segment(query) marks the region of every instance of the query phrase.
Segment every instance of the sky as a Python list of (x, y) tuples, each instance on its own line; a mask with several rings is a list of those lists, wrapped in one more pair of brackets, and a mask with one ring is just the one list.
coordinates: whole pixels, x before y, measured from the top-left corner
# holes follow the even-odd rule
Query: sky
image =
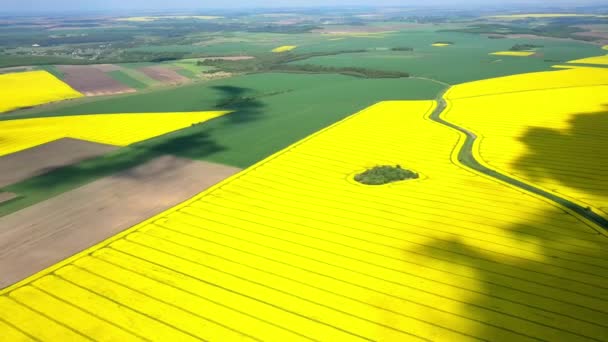
[(506, 5), (510, 4), (521, 5), (545, 5), (549, 3), (553, 6), (570, 5), (607, 4), (608, 0), (488, 0), (385, 0), (224, 0), (220, 1), (216, 0), (0, 0), (0, 15), (4, 12), (35, 12), (52, 10), (53, 11), (114, 10), (145, 10), (184, 9), (230, 9), (263, 7), (268, 8), (291, 7), (344, 6), (395, 6), (438, 5), (452, 7), (467, 5)]

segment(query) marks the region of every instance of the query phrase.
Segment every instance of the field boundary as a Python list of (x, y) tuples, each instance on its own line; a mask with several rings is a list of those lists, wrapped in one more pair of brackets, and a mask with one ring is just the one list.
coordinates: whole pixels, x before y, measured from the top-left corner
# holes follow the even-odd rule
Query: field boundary
[(452, 88), (450, 88), (438, 96), (437, 101), (438, 104), (434, 112), (427, 116), (430, 120), (457, 131), (461, 138), (452, 156), (452, 161), (458, 165), (465, 167), (475, 173), (494, 180), (502, 184), (524, 192), (560, 208), (570, 214), (576, 217), (582, 221), (595, 231), (604, 236), (608, 237), (608, 219), (602, 215), (590, 210), (587, 204), (581, 205), (581, 202), (564, 197), (558, 195), (541, 187), (517, 177), (503, 173), (487, 164), (480, 155), (479, 150), (481, 136), (474, 131), (459, 126), (441, 117), (441, 115), (447, 113), (452, 106), (452, 102), (446, 97)]
[[(608, 220), (594, 213), (589, 213), (583, 208), (574, 203), (555, 195), (549, 193), (532, 185), (517, 180), (485, 166), (475, 159), (473, 148), (474, 143), (477, 137), (474, 133), (449, 122), (440, 117), (452, 104), (444, 98), (449, 89), (439, 95), (435, 102), (435, 108), (431, 108), (424, 114), (424, 118), (442, 126), (450, 128), (457, 132), (460, 138), (458, 140), (451, 156), (452, 162), (474, 173), (520, 191), (526, 194), (540, 199), (573, 215), (598, 233), (608, 237)], [(304, 143), (322, 134), (331, 129), (357, 117), (370, 110), (378, 104), (378, 102), (329, 126), (316, 132), (273, 154), (238, 173), (229, 177), (187, 200), (165, 211), (127, 229), (118, 234), (111, 237), (69, 257), (43, 270), (5, 288), (0, 290), (0, 296), (7, 294), (34, 281), (54, 272), (80, 258), (90, 254), (146, 226), (186, 207), (207, 195), (286, 153)]]
[(370, 110), (379, 103), (376, 103), (329, 126), (312, 134), (277, 152), (236, 174), (231, 176), (187, 200), (142, 222), (124, 230), (124, 231), (98, 243), (61, 261), (20, 281), (0, 290), (0, 296), (5, 295), (36, 280), (48, 275), (80, 258), (90, 254), (148, 225), (193, 203), (218, 189), (286, 153), (298, 146), (333, 128), (342, 124)]

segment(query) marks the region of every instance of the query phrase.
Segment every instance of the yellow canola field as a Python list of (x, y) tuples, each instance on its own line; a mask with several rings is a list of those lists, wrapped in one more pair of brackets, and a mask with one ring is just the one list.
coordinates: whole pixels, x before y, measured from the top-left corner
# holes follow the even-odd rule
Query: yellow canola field
[(604, 50), (608, 50), (608, 45), (605, 45), (601, 48)]
[(446, 97), (452, 100), (469, 97), (475, 97), (514, 92), (518, 92), (572, 87), (603, 85), (608, 85), (608, 68), (577, 68), (575, 69), (550, 71), (530, 73), (503, 77), (484, 80), (460, 84), (451, 88)]
[(589, 64), (608, 65), (608, 55), (604, 55), (602, 56), (598, 56), (586, 58), (575, 60), (569, 61), (568, 63)]
[[(62, 341), (86, 338), (128, 341), (140, 338), (165, 341), (208, 340), (231, 341), (242, 340), (289, 341), (312, 340), (343, 341), (469, 341), (479, 339), (501, 341), (561, 340), (566, 341), (603, 340), (608, 332), (608, 293), (603, 290), (608, 272), (608, 241), (582, 222), (549, 203), (481, 176), (457, 164), (455, 152), (464, 140), (456, 131), (427, 119), (436, 104), (431, 101), (379, 103), (276, 154), (181, 205), (0, 293), (0, 328), (5, 336)], [(363, 186), (351, 180), (354, 174), (377, 164), (399, 164), (420, 173), (421, 179), (382, 186)]]
[(81, 97), (84, 96), (51, 74), (45, 71), (30, 71), (26, 72), (0, 74), (0, 92), (2, 95), (0, 102), (0, 113), (6, 112), (20, 108), (34, 106), (52, 102)]
[(586, 65), (583, 65), (585, 66), (580, 65), (553, 65), (552, 68), (561, 69), (591, 69), (596, 70), (603, 67), (600, 66)]
[(444, 47), (449, 46), (452, 44), (442, 43), (435, 43), (431, 44), (432, 46), (437, 47)]
[(204, 122), (227, 113), (220, 111), (212, 111), (208, 112), (154, 113), (104, 114), (56, 117), (14, 120), (0, 121), (0, 156), (16, 152), (62, 138), (68, 137), (78, 139), (119, 146), (124, 146), (188, 127), (194, 124)]
[(536, 53), (535, 52), (529, 51), (500, 51), (498, 52), (489, 53), (491, 54), (489, 55), (506, 56), (523, 57), (527, 57), (532, 55)]
[(286, 46), (281, 46), (273, 49), (272, 52), (277, 53), (279, 53), (291, 51), (298, 47), (297, 46), (291, 45), (284, 45)]
[[(448, 121), (475, 132), (479, 137), (475, 149), (479, 159), (490, 167), (526, 182), (531, 183), (584, 206), (594, 208), (597, 213), (608, 217), (608, 155), (605, 151), (608, 144), (608, 86), (599, 83), (608, 84), (608, 69), (575, 68), (568, 70), (550, 72), (556, 81), (546, 83), (547, 89), (534, 89), (535, 83), (548, 74), (533, 73), (466, 84), (453, 87), (445, 96), (451, 103), (450, 109), (444, 115)], [(485, 96), (471, 96), (472, 89), (477, 88), (482, 95), (487, 89), (501, 88), (505, 83), (520, 84), (530, 83), (530, 91), (509, 91), (503, 88), (504, 93), (496, 93)], [(583, 80), (588, 80), (589, 86), (582, 85)], [(569, 84), (568, 79), (577, 81)]]

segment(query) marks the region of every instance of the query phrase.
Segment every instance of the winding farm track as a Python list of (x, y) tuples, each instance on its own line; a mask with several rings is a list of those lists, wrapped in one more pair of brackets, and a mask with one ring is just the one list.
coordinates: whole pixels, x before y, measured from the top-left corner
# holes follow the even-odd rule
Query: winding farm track
[(543, 197), (563, 207), (569, 211), (602, 228), (604, 234), (608, 232), (608, 220), (587, 208), (535, 186), (518, 180), (481, 164), (475, 157), (473, 152), (474, 144), (477, 138), (476, 134), (462, 127), (445, 120), (441, 116), (445, 111), (448, 106), (447, 102), (443, 96), (445, 91), (436, 98), (438, 104), (435, 110), (429, 117), (433, 121), (449, 127), (462, 133), (467, 137), (458, 154), (458, 159), (461, 164), (474, 170), (484, 174), (501, 182), (509, 184), (527, 192)]

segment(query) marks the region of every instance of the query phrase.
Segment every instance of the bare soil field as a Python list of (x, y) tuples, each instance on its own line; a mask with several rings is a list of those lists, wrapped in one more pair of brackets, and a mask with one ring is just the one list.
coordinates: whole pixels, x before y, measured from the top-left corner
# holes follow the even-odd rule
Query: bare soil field
[(142, 67), (139, 70), (149, 77), (165, 84), (174, 85), (181, 84), (191, 81), (186, 77), (181, 75), (174, 70), (164, 67), (158, 66)]
[(207, 188), (240, 171), (234, 167), (190, 160), (169, 156), (163, 156), (124, 172), (97, 181), (4, 217), (0, 219), (0, 288), (4, 288), (125, 230), (192, 197)]
[(65, 75), (63, 80), (72, 87), (85, 95), (90, 96), (110, 95), (135, 92), (136, 90), (125, 85), (115, 80), (101, 70), (96, 66), (83, 66), (62, 65), (57, 66)]
[(10, 185), (29, 178), (43, 174), (60, 167), (74, 164), (84, 160), (105, 154), (117, 149), (119, 147), (69, 138), (64, 138), (49, 143), (31, 148), (23, 151), (0, 157), (0, 188)]
[(17, 197), (17, 195), (9, 192), (0, 192), (0, 203), (2, 203), (8, 201)]
[(583, 25), (577, 26), (589, 31), (576, 33), (574, 34), (581, 37), (587, 37), (598, 38), (602, 40), (596, 43), (603, 45), (608, 43), (608, 24), (593, 24), (589, 25)]
[(113, 64), (98, 64), (96, 65), (92, 65), (92, 67), (94, 67), (99, 70), (103, 72), (108, 72), (122, 70), (123, 68), (117, 65)]
[(586, 37), (598, 38), (602, 40), (596, 42), (601, 45), (608, 44), (608, 33), (606, 32), (599, 32), (595, 31), (597, 32), (591, 32), (575, 33), (575, 35), (585, 38)]

